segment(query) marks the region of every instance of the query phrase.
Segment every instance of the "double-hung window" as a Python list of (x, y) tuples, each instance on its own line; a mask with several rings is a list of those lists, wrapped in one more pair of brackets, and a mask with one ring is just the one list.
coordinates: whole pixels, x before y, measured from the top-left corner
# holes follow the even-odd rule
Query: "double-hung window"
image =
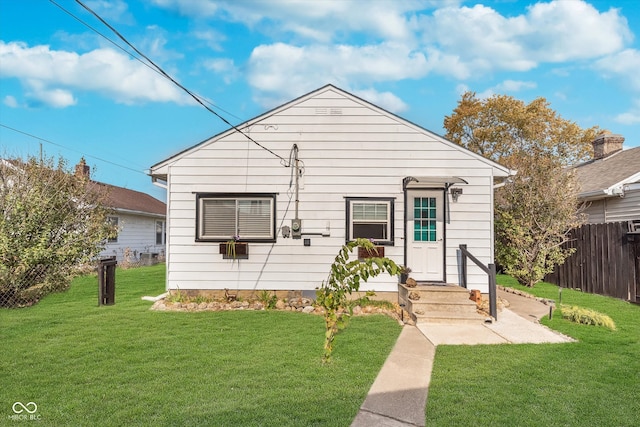
[(155, 235), (156, 245), (164, 245), (166, 242), (166, 225), (165, 221), (156, 220), (155, 225)]
[(393, 231), (393, 222), (394, 202), (394, 198), (346, 198), (347, 224), (347, 241), (359, 238), (366, 238), (374, 240), (376, 244), (389, 245), (393, 245), (394, 238)]
[(275, 194), (261, 194), (197, 194), (196, 241), (225, 241), (230, 240), (255, 241), (275, 241)]

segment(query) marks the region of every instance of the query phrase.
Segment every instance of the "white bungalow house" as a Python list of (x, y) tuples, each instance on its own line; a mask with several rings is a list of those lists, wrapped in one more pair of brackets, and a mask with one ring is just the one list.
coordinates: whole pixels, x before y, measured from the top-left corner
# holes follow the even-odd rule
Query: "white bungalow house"
[[(412, 269), (411, 276), (419, 282), (460, 284), (460, 244), (466, 244), (469, 251), (485, 264), (494, 262), (493, 201), (494, 187), (514, 172), (404, 119), (332, 85), (327, 85), (202, 142), (152, 166), (150, 172), (152, 180), (167, 188), (167, 289), (205, 293), (229, 289), (237, 292), (263, 290), (312, 291), (326, 279), (331, 264), (343, 243), (357, 237), (371, 238), (384, 249), (384, 255)], [(398, 290), (398, 278), (383, 275), (369, 281), (360, 289), (395, 294)], [(488, 292), (487, 275), (470, 262), (468, 270), (468, 287)], [(238, 242), (236, 256), (227, 254), (223, 244), (235, 238)]]
[[(108, 218), (111, 223), (117, 225), (118, 234), (105, 243), (105, 247), (98, 256), (102, 258), (115, 256), (118, 262), (128, 262), (148, 264), (154, 263), (164, 256), (165, 252), (166, 204), (145, 193), (92, 180), (91, 185), (106, 196), (105, 204), (112, 209), (113, 214)], [(82, 158), (75, 168), (75, 175), (90, 177), (90, 169)]]

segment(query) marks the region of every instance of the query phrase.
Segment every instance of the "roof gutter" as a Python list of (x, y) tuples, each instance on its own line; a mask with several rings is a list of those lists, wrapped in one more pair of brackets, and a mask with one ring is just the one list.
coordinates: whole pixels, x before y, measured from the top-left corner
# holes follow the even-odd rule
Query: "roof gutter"
[(166, 214), (162, 214), (146, 212), (115, 207), (111, 207), (112, 210), (116, 212), (124, 214), (131, 214), (152, 217), (162, 219), (166, 218)]
[(516, 175), (517, 175), (517, 170), (509, 169), (509, 175), (505, 177), (497, 177), (499, 178), (503, 178), (498, 180), (498, 182), (493, 185), (493, 190), (500, 188), (504, 186), (508, 183), (512, 182), (511, 176), (512, 177)]

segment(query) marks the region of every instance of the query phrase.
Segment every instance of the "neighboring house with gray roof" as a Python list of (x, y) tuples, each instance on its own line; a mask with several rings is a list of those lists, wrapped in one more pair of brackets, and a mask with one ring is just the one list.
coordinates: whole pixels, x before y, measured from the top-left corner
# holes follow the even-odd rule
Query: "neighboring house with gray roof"
[(588, 216), (587, 223), (602, 223), (624, 221), (640, 221), (640, 147), (624, 150), (622, 146), (625, 139), (623, 136), (607, 133), (603, 133), (594, 140), (594, 159), (576, 166), (575, 169), (581, 188), (579, 195), (579, 200), (587, 202), (587, 208), (585, 212)]
[[(145, 193), (96, 181), (90, 183), (99, 191), (106, 194), (105, 204), (113, 210), (113, 214), (109, 217), (110, 221), (118, 226), (118, 235), (107, 242), (104, 250), (100, 253), (100, 257), (115, 256), (118, 261), (138, 262), (149, 263), (159, 257), (164, 257), (165, 251), (166, 209), (165, 203)], [(75, 173), (89, 178), (90, 169), (82, 159), (76, 166)]]

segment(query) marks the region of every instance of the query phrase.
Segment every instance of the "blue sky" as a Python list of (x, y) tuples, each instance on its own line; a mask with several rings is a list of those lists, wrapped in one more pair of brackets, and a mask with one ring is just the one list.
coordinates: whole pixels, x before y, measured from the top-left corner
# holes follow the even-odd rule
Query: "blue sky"
[[(543, 96), (560, 115), (586, 128), (595, 125), (626, 136), (625, 148), (640, 146), (640, 9), (636, 0), (586, 1), (579, 0), (543, 1), (408, 1), (196, 0), (84, 0), (85, 4), (111, 24), (134, 45), (186, 87), (213, 103), (215, 111), (235, 125), (330, 82), (441, 135), (444, 116), (451, 114), (465, 89), (481, 95), (506, 94), (527, 102)], [(220, 119), (196, 104), (181, 90), (118, 47), (133, 52), (93, 16), (72, 0), (0, 0), (0, 156), (38, 155), (41, 146), (48, 156), (63, 156), (73, 165), (84, 155), (96, 180), (146, 192), (164, 200), (164, 191), (154, 186), (144, 172), (152, 165), (229, 127)]]

